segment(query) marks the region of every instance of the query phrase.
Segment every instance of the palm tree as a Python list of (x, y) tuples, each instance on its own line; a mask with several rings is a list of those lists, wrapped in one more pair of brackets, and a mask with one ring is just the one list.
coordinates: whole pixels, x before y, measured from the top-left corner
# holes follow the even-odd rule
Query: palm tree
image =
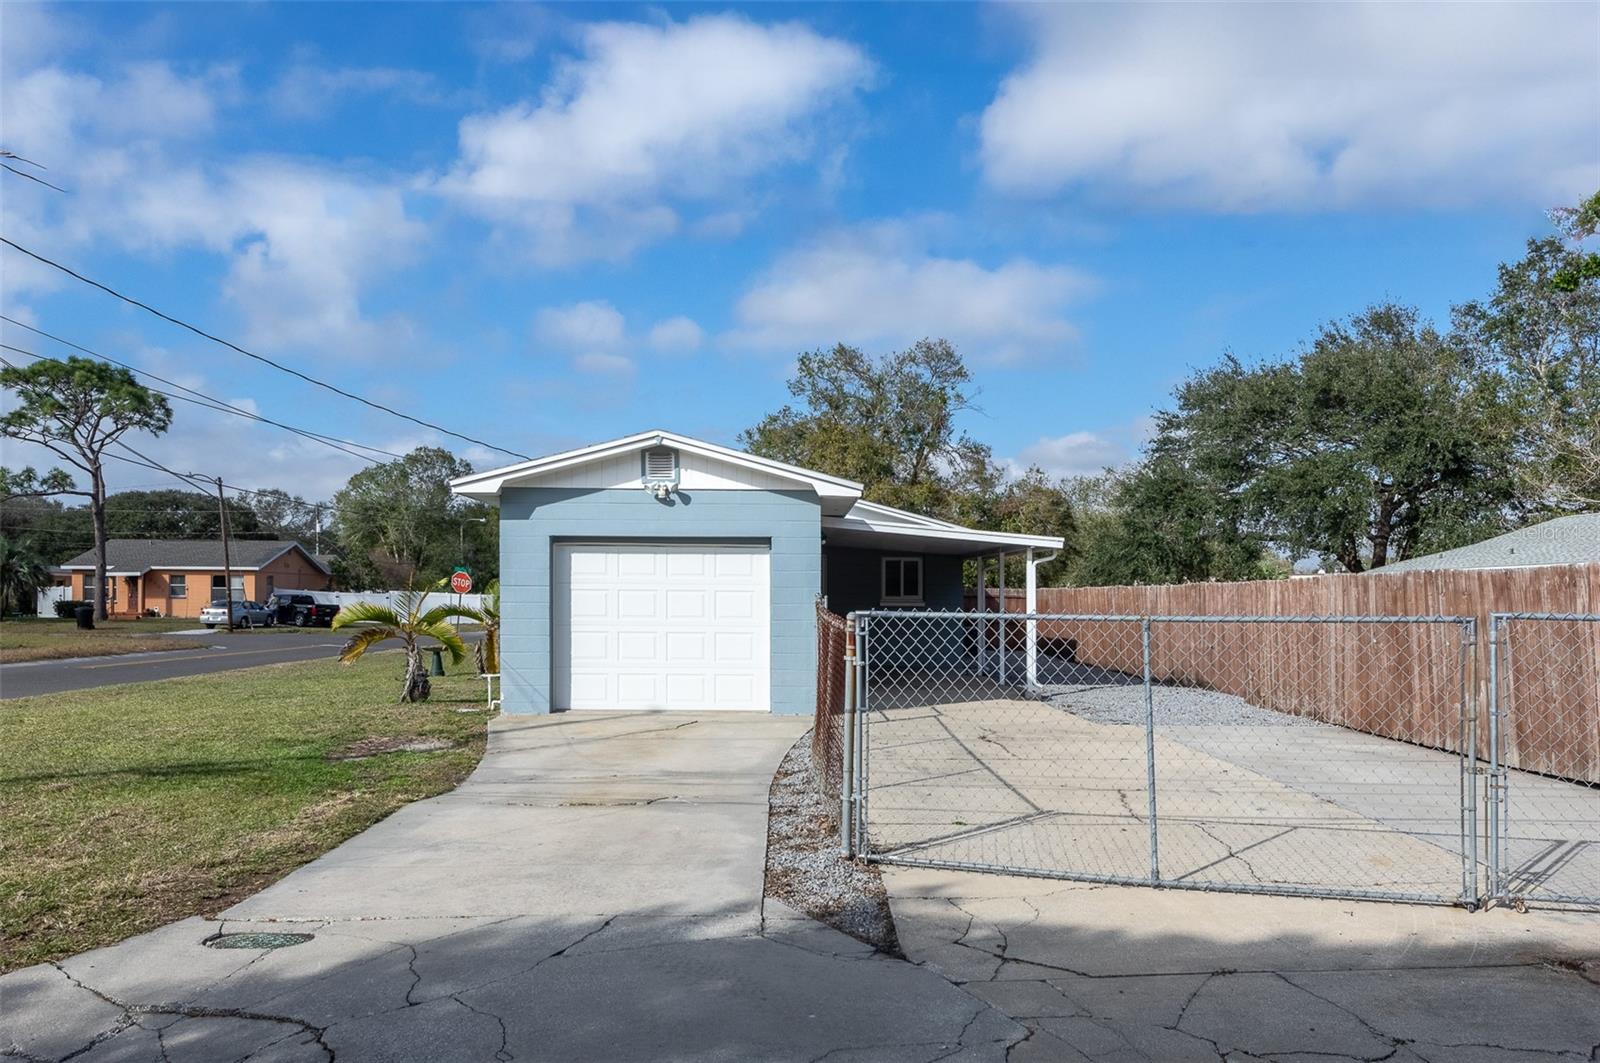
[(15, 613), (25, 611), (30, 598), (34, 597), (40, 588), (48, 584), (50, 579), (48, 564), (34, 551), (32, 544), (25, 540), (18, 541), (0, 535), (0, 615), (10, 606)]
[(399, 639), (404, 643), (406, 666), (404, 683), (400, 699), (402, 703), (424, 701), (430, 696), (430, 683), (422, 662), (420, 639), (431, 638), (449, 652), (453, 663), (459, 663), (466, 655), (465, 643), (448, 621), (453, 607), (444, 604), (424, 611), (425, 592), (408, 590), (394, 593), (391, 606), (357, 602), (340, 610), (332, 624), (333, 629), (360, 625), (340, 652), (340, 662), (351, 663), (362, 657), (372, 645), (390, 639)]
[(499, 674), (500, 587), (497, 578), (486, 584), (478, 607), (451, 607), (451, 615), (474, 621), (483, 627), (483, 637), (474, 647), (475, 663), (479, 674)]

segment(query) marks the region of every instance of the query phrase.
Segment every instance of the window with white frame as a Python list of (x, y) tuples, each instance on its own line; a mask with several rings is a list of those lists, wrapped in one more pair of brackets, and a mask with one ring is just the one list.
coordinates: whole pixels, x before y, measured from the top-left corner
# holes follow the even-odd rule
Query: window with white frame
[[(227, 581), (223, 575), (213, 575), (212, 580), (212, 598), (216, 600), (226, 596)], [(244, 596), (244, 576), (232, 576), (232, 597), (236, 600), (242, 600)]]
[(187, 598), (187, 579), (186, 574), (172, 574), (169, 578), (169, 597), (174, 598)]
[(924, 601), (921, 557), (884, 557), (882, 561), (880, 605), (921, 605)]

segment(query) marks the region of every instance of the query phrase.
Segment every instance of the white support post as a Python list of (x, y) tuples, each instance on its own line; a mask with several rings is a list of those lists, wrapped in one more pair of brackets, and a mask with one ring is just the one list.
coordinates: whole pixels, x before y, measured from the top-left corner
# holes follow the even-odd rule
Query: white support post
[(1026, 667), (1027, 683), (1030, 688), (1038, 687), (1037, 662), (1037, 620), (1031, 618), (1037, 611), (1037, 583), (1033, 547), (1026, 549), (1025, 574), (1025, 608), (1030, 617), (1025, 623), (1026, 633)]
[(998, 659), (998, 679), (1001, 684), (1006, 683), (1008, 649), (1006, 639), (1006, 626), (1005, 617), (1007, 605), (1006, 585), (1005, 554), (1002, 550), (997, 555), (999, 571), (997, 580), (999, 601), (998, 608), (999, 616), (997, 622), (999, 636)]
[(977, 659), (979, 674), (983, 674), (987, 666), (988, 651), (987, 642), (988, 623), (986, 618), (987, 606), (986, 598), (987, 594), (986, 579), (987, 558), (980, 554), (976, 560), (977, 573), (976, 584), (978, 623), (978, 636)]

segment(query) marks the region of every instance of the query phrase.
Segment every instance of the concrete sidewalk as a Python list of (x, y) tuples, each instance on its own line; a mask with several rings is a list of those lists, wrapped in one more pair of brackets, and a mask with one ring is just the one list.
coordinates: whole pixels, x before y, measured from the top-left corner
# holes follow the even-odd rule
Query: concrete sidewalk
[(884, 868), (900, 941), (910, 960), (939, 972), (1028, 1027), (1029, 1036), (1011, 1050), (1009, 1061), (1248, 1063), (1253, 1061), (1384, 1060), (1394, 1063), (1498, 1063), (1511, 1060), (1588, 1062), (1600, 1058), (1600, 916), (1568, 913), (1467, 912), (1456, 908), (1316, 900), (1084, 885), (1062, 881), (914, 868)]
[[(762, 898), (768, 787), (781, 756), (808, 724), (805, 719), (749, 715), (567, 714), (495, 721), (485, 762), (458, 791), (407, 808), (213, 920), (193, 918), (114, 946), (0, 978), (0, 1050), (30, 1060), (207, 1062), (554, 1060), (1000, 1060), (1027, 1029), (932, 971), (888, 958)], [(257, 931), (310, 933), (306, 943), (273, 950), (219, 950), (200, 944), (213, 934)]]

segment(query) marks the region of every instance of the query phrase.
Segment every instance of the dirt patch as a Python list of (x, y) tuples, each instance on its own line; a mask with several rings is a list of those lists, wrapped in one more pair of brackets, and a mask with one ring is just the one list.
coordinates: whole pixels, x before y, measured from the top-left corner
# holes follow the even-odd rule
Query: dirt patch
[(356, 741), (326, 754), (326, 759), (332, 761), (358, 760), (394, 752), (432, 752), (452, 748), (455, 743), (446, 739), (421, 736), (390, 736), (386, 737), (370, 737)]
[(812, 775), (811, 740), (809, 732), (794, 744), (778, 768), (769, 795), (769, 823), (765, 885), (765, 894), (836, 929), (898, 958), (901, 954), (886, 893), (878, 867), (864, 861), (847, 859), (840, 854), (836, 812), (818, 792)]

